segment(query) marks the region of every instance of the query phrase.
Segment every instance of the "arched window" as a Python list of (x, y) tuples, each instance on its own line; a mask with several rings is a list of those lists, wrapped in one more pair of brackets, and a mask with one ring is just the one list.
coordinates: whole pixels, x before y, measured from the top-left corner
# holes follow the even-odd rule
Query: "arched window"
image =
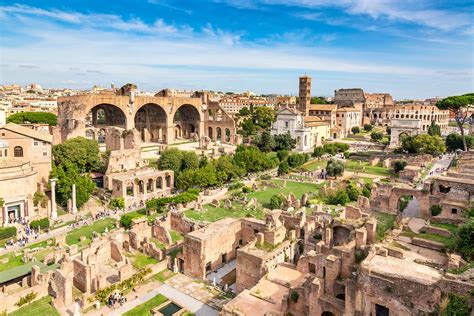
[(21, 146), (18, 146), (14, 147), (14, 157), (23, 157), (23, 148)]

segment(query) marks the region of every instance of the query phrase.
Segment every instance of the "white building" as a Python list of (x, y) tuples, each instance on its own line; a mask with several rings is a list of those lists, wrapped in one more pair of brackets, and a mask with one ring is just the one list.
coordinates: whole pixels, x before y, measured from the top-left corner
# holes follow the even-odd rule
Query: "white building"
[(299, 151), (310, 151), (316, 146), (321, 145), (324, 140), (330, 138), (330, 126), (329, 122), (326, 122), (317, 117), (304, 116), (302, 113), (294, 109), (286, 107), (277, 112), (277, 117), (271, 131), (272, 135), (277, 135), (289, 133), (293, 139), (297, 139), (296, 150)]

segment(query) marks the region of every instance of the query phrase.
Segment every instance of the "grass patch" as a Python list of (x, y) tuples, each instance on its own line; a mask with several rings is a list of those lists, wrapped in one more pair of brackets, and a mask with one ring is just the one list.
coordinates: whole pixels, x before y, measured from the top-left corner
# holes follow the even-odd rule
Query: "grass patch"
[(254, 217), (260, 219), (264, 219), (264, 213), (262, 209), (258, 208), (255, 209), (247, 208), (235, 202), (232, 209), (227, 209), (223, 207), (215, 207), (209, 204), (203, 206), (203, 211), (189, 210), (184, 212), (187, 217), (193, 220), (213, 222), (226, 218), (230, 217), (235, 218)]
[(154, 297), (146, 302), (137, 306), (129, 311), (123, 314), (125, 316), (141, 316), (152, 315), (151, 310), (159, 306), (169, 300), (164, 296), (160, 294), (159, 294)]
[[(280, 187), (274, 188), (270, 187), (266, 187), (265, 190), (261, 190), (260, 185), (258, 190), (247, 195), (248, 198), (256, 198), (259, 203), (265, 206), (269, 206), (270, 198), (275, 194), (282, 194), (287, 195), (292, 192), (298, 200), (303, 196), (304, 193), (314, 192), (321, 186), (316, 184), (300, 182), (286, 181), (286, 187)], [(272, 183), (279, 185), (283, 185), (283, 180), (271, 180)]]
[(453, 224), (443, 223), (430, 223), (431, 226), (440, 228), (445, 229), (449, 231), (454, 235), (456, 234), (458, 230), (458, 226)]
[(140, 270), (151, 264), (155, 264), (158, 263), (158, 260), (141, 253), (136, 253), (132, 258), (132, 263), (134, 267)]
[(180, 241), (184, 239), (183, 235), (176, 231), (172, 230), (170, 230), (170, 233), (173, 245), (176, 242)]
[(313, 160), (308, 162), (302, 166), (302, 168), (308, 171), (312, 171), (325, 168), (327, 164), (327, 160), (323, 160), (325, 159), (321, 160)]
[[(68, 233), (66, 237), (66, 243), (69, 245), (77, 244), (82, 245), (89, 245), (92, 241), (92, 234), (94, 231), (98, 233), (103, 233), (107, 227), (109, 231), (115, 227), (116, 220), (112, 218), (105, 218), (95, 222), (89, 226), (84, 226), (73, 230)], [(85, 236), (86, 238), (82, 243), (80, 240), (81, 236)]]
[(154, 275), (153, 274), (153, 279), (154, 279), (162, 283), (163, 283), (167, 280), (176, 275), (177, 274), (168, 269), (164, 269), (166, 270), (163, 270)]
[(25, 264), (22, 260), (22, 255), (15, 255), (15, 253), (13, 252), (8, 254), (7, 254), (0, 257), (0, 259), (8, 258), (8, 262), (1, 264), (0, 265), (0, 272), (6, 271), (16, 267), (21, 266)]
[(387, 168), (378, 166), (371, 166), (368, 162), (355, 160), (346, 160), (345, 165), (345, 169), (346, 171), (363, 173), (370, 174), (387, 177), (391, 175), (392, 175), (392, 169)]
[(35, 301), (28, 305), (24, 306), (17, 310), (7, 315), (12, 316), (21, 316), (42, 315), (46, 315), (51, 316), (60, 315), (60, 313), (53, 307), (51, 303), (52, 299), (51, 296), (47, 296)]
[(157, 248), (161, 249), (165, 249), (166, 247), (166, 245), (161, 242), (157, 239), (155, 238), (151, 238), (150, 241), (154, 243)]
[(414, 232), (407, 230), (403, 230), (400, 235), (403, 236), (411, 238), (416, 237), (441, 243), (442, 244), (444, 244), (447, 248), (451, 248), (453, 247), (454, 239), (450, 237), (446, 237), (434, 234), (424, 233), (420, 233), (418, 234)]
[(471, 262), (465, 266), (461, 268), (453, 269), (448, 269), (447, 272), (454, 274), (461, 274), (470, 269), (473, 269), (474, 267), (474, 262)]
[(274, 250), (278, 245), (274, 245), (270, 243), (266, 242), (265, 242), (261, 244), (256, 244), (255, 247), (256, 248), (260, 250), (267, 251), (265, 252), (270, 252)]
[(377, 226), (376, 230), (377, 236), (377, 240), (379, 241), (383, 240), (386, 234), (386, 232), (392, 228), (395, 222), (396, 216), (392, 214), (383, 213), (379, 212), (374, 212), (374, 215), (377, 220)]

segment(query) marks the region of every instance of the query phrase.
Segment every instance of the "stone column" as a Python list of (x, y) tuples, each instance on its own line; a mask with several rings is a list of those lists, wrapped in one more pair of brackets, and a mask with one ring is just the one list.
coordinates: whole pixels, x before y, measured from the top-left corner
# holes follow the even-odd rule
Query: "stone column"
[(56, 219), (57, 217), (57, 209), (55, 197), (55, 191), (56, 183), (57, 179), (50, 179), (51, 187), (51, 213), (50, 215), (52, 219)]
[(76, 198), (76, 187), (75, 182), (72, 186), (72, 205), (71, 212), (72, 214), (76, 214), (77, 213)]

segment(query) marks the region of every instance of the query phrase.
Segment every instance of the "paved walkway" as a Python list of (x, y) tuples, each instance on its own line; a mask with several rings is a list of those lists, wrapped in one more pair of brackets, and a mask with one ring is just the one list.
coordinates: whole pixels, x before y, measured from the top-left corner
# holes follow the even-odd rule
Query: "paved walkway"
[(405, 217), (419, 217), (420, 213), (420, 205), (418, 201), (414, 196), (408, 203), (404, 210), (402, 212), (402, 216)]
[(178, 290), (166, 284), (165, 284), (158, 289), (157, 288), (157, 292), (167, 297), (171, 300), (193, 313), (197, 316), (218, 316), (218, 311), (214, 310), (209, 306), (197, 300), (190, 296), (185, 294)]
[(424, 179), (421, 179), (420, 183), (417, 188), (417, 189), (421, 189), (423, 186), (424, 181), (425, 181), (431, 177), (440, 175), (445, 171), (443, 170), (448, 169), (454, 157), (453, 155), (443, 155), (442, 159), (437, 159), (434, 163), (432, 167), (426, 174)]
[(158, 289), (155, 289), (150, 292), (149, 292), (130, 302), (128, 302), (119, 308), (110, 312), (109, 315), (116, 316), (122, 315), (123, 314), (136, 307), (137, 306), (142, 304), (156, 296), (159, 292)]

